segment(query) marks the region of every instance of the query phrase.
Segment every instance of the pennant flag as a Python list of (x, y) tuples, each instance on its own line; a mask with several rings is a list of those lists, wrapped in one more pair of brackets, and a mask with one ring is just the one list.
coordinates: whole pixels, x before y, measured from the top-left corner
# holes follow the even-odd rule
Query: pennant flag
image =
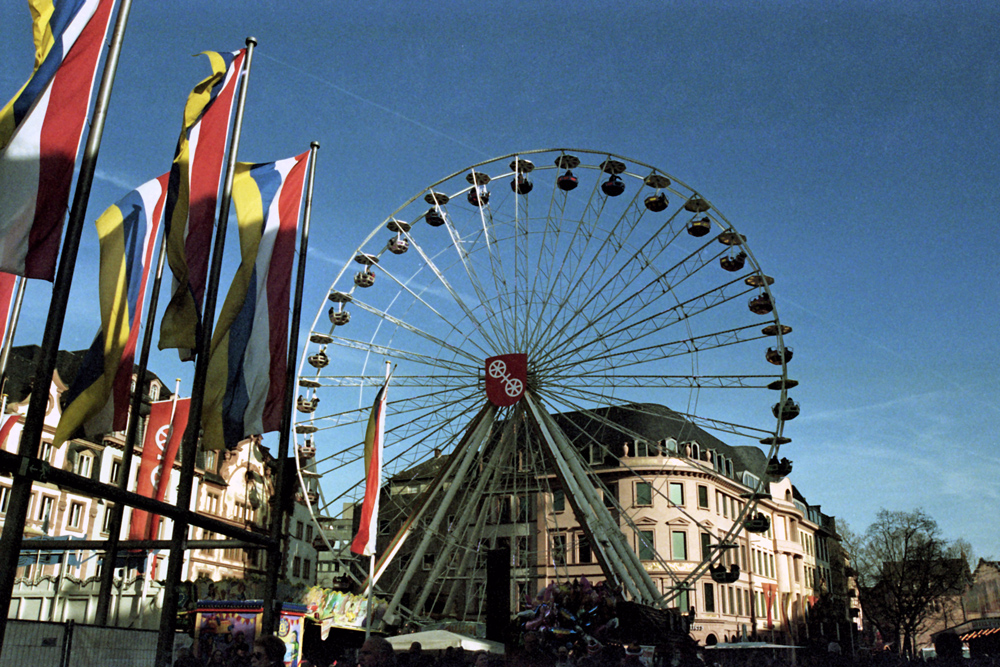
[(161, 322), (159, 349), (179, 349), (181, 360), (190, 360), (197, 345), (201, 330), (200, 316), (205, 286), (221, 176), (237, 84), (244, 60), (246, 49), (230, 53), (205, 52), (211, 63), (212, 73), (192, 90), (185, 107), (183, 125), (171, 171), (165, 217), (168, 260), (174, 279), (172, 296)]
[[(188, 420), (190, 398), (178, 399), (152, 402), (147, 424), (138, 474), (136, 493), (148, 497), (163, 501), (169, 486), (170, 472), (173, 467)], [(129, 539), (136, 540), (156, 539), (160, 517), (138, 509), (133, 509), (131, 518)]]
[(378, 508), (380, 491), (386, 398), (388, 378), (377, 394), (368, 423), (365, 441), (365, 493), (362, 505), (359, 529), (351, 544), (352, 553), (368, 556), (374, 556), (377, 533)]
[(57, 447), (83, 426), (87, 436), (126, 429), (136, 345), (141, 324), (146, 290), (165, 199), (168, 173), (144, 184), (107, 209), (96, 222), (100, 244), (100, 269), (99, 286), (102, 326), (85, 356), (77, 375), (66, 395), (66, 403), (54, 436), (53, 445)]
[(8, 327), (8, 322), (15, 285), (17, 277), (10, 273), (0, 272), (0, 343), (2, 343)]
[(69, 193), (83, 129), (88, 119), (96, 72), (110, 22), (113, 0), (28, 0), (34, 18), (35, 70), (31, 78), (0, 112), (0, 270), (29, 278), (53, 280), (64, 218), (68, 207)]
[(238, 163), (234, 178), (233, 198), (238, 220), (242, 260), (216, 322), (211, 348), (203, 411), (203, 446), (208, 449), (235, 448), (243, 438), (280, 429), (286, 381), (289, 294), (308, 157), (307, 151), (295, 157), (264, 164)]

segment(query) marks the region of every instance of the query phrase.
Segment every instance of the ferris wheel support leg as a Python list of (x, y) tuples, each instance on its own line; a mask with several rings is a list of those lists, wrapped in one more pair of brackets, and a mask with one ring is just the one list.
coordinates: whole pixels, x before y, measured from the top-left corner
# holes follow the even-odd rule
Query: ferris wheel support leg
[[(443, 571), (459, 543), (459, 536), (464, 537), (472, 515), (478, 511), (477, 502), (466, 502), (461, 513), (456, 519), (456, 523), (448, 533), (441, 551), (435, 559), (434, 564), (413, 609), (423, 609), (434, 583), (439, 581)], [(502, 455), (495, 455), (490, 457), (483, 475), (480, 475), (471, 498), (482, 498), (488, 482), (492, 480)], [(451, 589), (445, 605), (446, 616), (450, 606), (453, 607), (455, 598), (463, 576), (468, 570), (473, 551), (467, 549), (462, 557), (455, 582)], [(487, 512), (479, 512), (476, 534), (482, 534), (482, 526), (485, 522)], [(442, 504), (438, 511), (447, 512), (448, 508)]]
[[(481, 444), (489, 435), (496, 409), (492, 404), (487, 404), (470, 425), (467, 435), (455, 450), (452, 456), (462, 454), (462, 460), (458, 470), (442, 501), (423, 535), (389, 604), (383, 618), (387, 624), (392, 624), (403, 595), (408, 588), (427, 551), (431, 538), (437, 531), (446, 514), (447, 508), (453, 501)], [(413, 609), (418, 614), (420, 609)]]
[(592, 545), (606, 577), (624, 587), (634, 599), (650, 603), (660, 597), (654, 583), (626, 542), (619, 526), (611, 516), (579, 462), (577, 453), (563, 432), (553, 421), (539, 401), (530, 392), (526, 392), (524, 397), (538, 432), (552, 459), (556, 473), (566, 492), (566, 497), (573, 506)]

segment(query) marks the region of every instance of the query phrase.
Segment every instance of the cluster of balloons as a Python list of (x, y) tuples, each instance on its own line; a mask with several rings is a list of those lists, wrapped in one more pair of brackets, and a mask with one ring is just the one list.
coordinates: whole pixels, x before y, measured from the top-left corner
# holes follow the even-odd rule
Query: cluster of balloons
[(551, 583), (533, 599), (529, 598), (525, 601), (530, 608), (517, 614), (516, 621), (522, 634), (526, 632), (536, 632), (551, 646), (563, 645), (591, 651), (607, 642), (616, 640), (618, 621), (615, 610), (621, 595), (603, 581), (593, 585), (585, 578), (569, 582)]

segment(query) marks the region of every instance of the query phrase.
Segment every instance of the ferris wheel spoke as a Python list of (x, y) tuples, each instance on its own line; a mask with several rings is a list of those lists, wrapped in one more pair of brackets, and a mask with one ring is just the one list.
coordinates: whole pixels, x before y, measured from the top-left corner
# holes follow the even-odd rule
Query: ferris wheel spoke
[[(414, 243), (412, 247), (416, 250), (423, 260), (423, 264), (421, 268), (426, 267), (431, 271), (450, 297), (455, 305), (459, 307), (474, 329), (486, 339), (495, 343), (492, 338), (492, 328), (485, 325), (476, 314), (475, 310), (468, 305), (467, 301), (453, 286), (434, 258), (426, 252), (420, 244)], [(451, 224), (446, 222), (449, 233), (454, 240), (458, 238)], [(444, 318), (452, 328), (456, 325), (447, 318)], [(481, 304), (483, 299), (481, 292), (478, 296)], [(489, 299), (485, 305), (489, 305)], [(460, 259), (463, 257), (459, 252)], [(487, 314), (489, 320), (489, 310)]]
[(611, 362), (617, 369), (688, 355), (695, 352), (704, 352), (760, 340), (768, 337), (759, 333), (759, 324), (751, 324), (738, 328), (670, 341), (665, 343), (640, 346), (633, 346), (639, 340), (625, 340), (615, 347), (604, 348), (589, 357), (567, 358), (566, 362), (549, 364), (546, 369), (552, 373), (559, 373), (580, 366), (601, 362)]
[[(561, 356), (573, 356), (582, 354), (584, 349), (599, 343), (614, 345), (615, 338), (619, 336), (629, 344), (636, 340), (655, 334), (674, 324), (690, 321), (694, 317), (710, 310), (747, 293), (752, 288), (742, 289), (735, 280), (718, 286), (712, 290), (698, 295), (660, 311), (649, 314), (640, 319), (615, 325), (611, 329), (598, 333), (592, 337), (566, 337), (561, 344), (553, 345), (553, 354), (557, 353)], [(579, 343), (575, 348), (563, 349), (570, 343)]]
[(382, 321), (396, 326), (409, 332), (429, 342), (453, 353), (458, 357), (464, 358), (476, 363), (478, 366), (479, 358), (467, 350), (452, 345), (442, 340), (437, 336), (429, 332), (423, 330), (422, 328), (400, 319), (384, 311), (364, 303), (356, 301), (357, 305), (368, 312), (379, 317)]
[[(549, 341), (561, 338), (565, 341), (570, 338), (565, 335), (567, 328), (580, 319), (585, 320), (581, 328), (590, 330), (600, 323), (617, 323), (621, 326), (628, 326), (638, 313), (660, 300), (667, 292), (667, 288), (676, 288), (687, 278), (697, 273), (713, 259), (705, 259), (700, 255), (706, 244), (677, 263), (641, 284), (634, 284), (640, 273), (652, 264), (646, 258), (636, 262), (638, 251), (625, 262), (594, 291), (595, 298), (601, 298), (605, 294), (614, 295), (614, 299), (604, 298), (604, 308), (590, 308), (587, 315), (582, 318), (572, 316), (564, 318), (564, 323), (557, 329), (552, 330)], [(624, 273), (628, 267), (635, 269), (629, 276)], [(632, 287), (627, 292), (625, 286)]]

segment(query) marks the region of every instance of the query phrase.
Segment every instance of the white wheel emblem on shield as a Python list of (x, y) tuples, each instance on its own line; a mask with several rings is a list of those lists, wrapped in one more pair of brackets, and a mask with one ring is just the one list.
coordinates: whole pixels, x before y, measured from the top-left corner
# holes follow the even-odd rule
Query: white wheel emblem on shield
[(511, 378), (507, 373), (507, 368), (506, 363), (502, 360), (498, 359), (491, 362), (489, 369), (490, 376), (497, 379), (503, 379), (505, 391), (508, 396), (513, 397), (519, 396), (523, 391), (524, 386), (522, 381), (516, 378)]

